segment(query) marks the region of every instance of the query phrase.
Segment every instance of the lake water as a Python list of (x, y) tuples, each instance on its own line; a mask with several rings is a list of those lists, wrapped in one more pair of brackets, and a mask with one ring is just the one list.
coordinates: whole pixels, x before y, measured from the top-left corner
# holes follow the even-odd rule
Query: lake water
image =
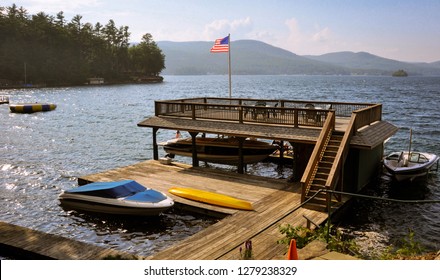
[[(59, 207), (57, 197), (62, 190), (76, 187), (78, 177), (134, 163), (152, 158), (152, 129), (137, 127), (137, 123), (154, 114), (154, 100), (211, 96), (216, 97), (228, 97), (228, 76), (166, 76), (164, 83), (158, 84), (4, 90), (0, 90), (0, 95), (9, 95), (11, 103), (28, 102), (52, 102), (58, 105), (55, 111), (32, 114), (11, 114), (7, 105), (0, 105), (0, 199), (1, 203), (0, 220), (34, 229), (137, 254), (148, 255), (187, 237), (212, 224), (216, 220), (187, 213), (167, 213), (155, 219), (122, 220), (65, 211)], [(233, 97), (305, 100), (317, 100), (383, 103), (383, 119), (399, 127), (399, 131), (386, 144), (385, 153), (408, 148), (409, 128), (413, 129), (413, 148), (422, 151), (440, 154), (440, 77), (418, 77), (396, 78), (390, 77), (332, 76), (232, 76)], [(440, 250), (440, 204), (426, 204), (408, 205), (379, 201), (364, 200), (357, 203), (341, 225), (346, 230), (356, 235), (357, 239), (364, 249), (381, 248), (406, 236), (409, 228), (415, 231), (417, 240), (428, 250)], [(396, 186), (385, 176), (379, 177), (376, 183), (366, 190), (367, 194), (391, 198), (440, 200), (440, 180), (438, 174), (433, 174), (425, 184), (413, 186)], [(290, 169), (266, 162), (248, 166), (248, 172), (276, 178), (287, 178), (290, 174)], [(174, 137), (175, 131), (158, 130), (158, 142)]]

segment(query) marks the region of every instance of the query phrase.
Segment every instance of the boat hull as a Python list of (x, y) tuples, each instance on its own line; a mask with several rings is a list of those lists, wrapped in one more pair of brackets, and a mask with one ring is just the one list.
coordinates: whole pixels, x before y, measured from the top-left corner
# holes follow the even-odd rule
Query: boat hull
[[(196, 142), (197, 156), (198, 160), (203, 161), (222, 164), (238, 165), (240, 160), (239, 153), (239, 142), (235, 139), (211, 138), (196, 138)], [(266, 142), (254, 140), (245, 140), (243, 144), (243, 163), (246, 164), (255, 163), (263, 160), (266, 158), (277, 149), (277, 147)], [(161, 143), (166, 153), (187, 157), (192, 157), (193, 153), (191, 138), (187, 138), (183, 139), (176, 139)]]
[(195, 189), (178, 187), (169, 188), (169, 192), (177, 196), (185, 198), (192, 200), (214, 205), (230, 208), (242, 210), (253, 210), (252, 204), (250, 202), (225, 195), (217, 193)]
[(109, 201), (100, 202), (94, 201), (89, 201), (76, 197), (65, 197), (60, 199), (61, 205), (65, 208), (78, 210), (82, 211), (114, 215), (143, 216), (156, 216), (162, 213), (172, 207), (173, 203), (169, 203), (161, 206), (159, 205), (153, 206), (152, 204), (138, 205), (137, 206), (120, 204), (118, 205), (110, 204)]
[(384, 165), (387, 171), (398, 181), (411, 181), (419, 177), (423, 177), (427, 175), (434, 167), (436, 164), (438, 168), (439, 157), (435, 154), (412, 152), (410, 157), (407, 152), (395, 152), (384, 158)]
[(126, 180), (117, 182), (101, 182), (88, 184), (72, 190), (64, 191), (58, 196), (62, 207), (84, 211), (118, 215), (151, 216), (157, 215), (165, 211), (174, 205), (174, 201), (169, 197), (162, 193), (143, 186), (131, 180)]

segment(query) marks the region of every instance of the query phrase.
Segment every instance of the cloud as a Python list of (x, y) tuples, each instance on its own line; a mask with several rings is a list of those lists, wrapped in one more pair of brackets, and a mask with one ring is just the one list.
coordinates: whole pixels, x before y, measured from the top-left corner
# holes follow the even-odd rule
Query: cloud
[(327, 27), (326, 27), (313, 34), (312, 39), (312, 41), (317, 42), (325, 42), (329, 40), (331, 34), (330, 33), (330, 29)]
[(298, 54), (309, 54), (322, 53), (332, 48), (336, 44), (337, 44), (334, 40), (333, 35), (330, 28), (326, 27), (322, 28), (317, 25), (309, 31), (304, 31), (301, 27), (299, 23), (296, 18), (291, 18), (284, 21), (284, 23), (287, 28), (287, 34), (285, 37), (278, 40), (281, 47)]
[(303, 35), (301, 34), (298, 22), (295, 18), (291, 18), (284, 21), (285, 27), (287, 27), (287, 36), (286, 34), (282, 35), (277, 39), (278, 43), (277, 45), (285, 49), (290, 51), (295, 52), (303, 40)]
[(208, 40), (212, 40), (222, 36), (226, 36), (229, 33), (233, 34), (234, 37), (243, 37), (252, 30), (253, 23), (250, 17), (245, 17), (247, 18), (230, 20), (224, 19), (216, 20), (206, 25), (204, 32), (204, 37)]
[(37, 13), (43, 11), (46, 13), (57, 13), (60, 11), (67, 13), (74, 10), (78, 10), (90, 8), (97, 7), (101, 5), (101, 0), (76, 0), (72, 1), (60, 0), (30, 0), (25, 2), (23, 6), (27, 10), (32, 13)]
[(294, 18), (290, 18), (292, 19), (288, 19), (285, 21), (285, 25), (287, 26), (289, 32), (288, 36), (288, 40), (292, 42), (299, 42), (301, 37), (301, 34), (299, 30), (299, 26), (297, 20)]

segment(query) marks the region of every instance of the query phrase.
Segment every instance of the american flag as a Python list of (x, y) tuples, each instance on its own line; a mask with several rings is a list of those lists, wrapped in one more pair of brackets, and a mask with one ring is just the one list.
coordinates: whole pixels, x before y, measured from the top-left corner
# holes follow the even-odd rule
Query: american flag
[(211, 49), (210, 52), (215, 53), (224, 52), (228, 52), (229, 50), (229, 36), (226, 37), (218, 39), (216, 39), (214, 45)]

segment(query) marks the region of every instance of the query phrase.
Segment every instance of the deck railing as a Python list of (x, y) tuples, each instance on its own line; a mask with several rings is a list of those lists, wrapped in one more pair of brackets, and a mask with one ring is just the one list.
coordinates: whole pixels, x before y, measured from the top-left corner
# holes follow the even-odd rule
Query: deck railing
[(259, 99), (217, 98), (205, 97), (203, 98), (197, 98), (155, 101), (155, 115), (197, 119), (218, 120), (242, 123), (262, 123), (295, 126), (293, 127), (303, 126), (322, 127), (327, 118), (328, 112), (334, 111), (336, 116), (341, 117), (349, 117), (353, 111), (359, 111), (366, 110), (376, 104), (360, 103), (328, 102), (308, 101), (279, 100)]
[(355, 110), (353, 112), (356, 116), (356, 120), (354, 126), (354, 131), (356, 131), (360, 128), (370, 124), (376, 121), (380, 121), (382, 116), (382, 105), (380, 104), (375, 104), (373, 105), (368, 107)]

